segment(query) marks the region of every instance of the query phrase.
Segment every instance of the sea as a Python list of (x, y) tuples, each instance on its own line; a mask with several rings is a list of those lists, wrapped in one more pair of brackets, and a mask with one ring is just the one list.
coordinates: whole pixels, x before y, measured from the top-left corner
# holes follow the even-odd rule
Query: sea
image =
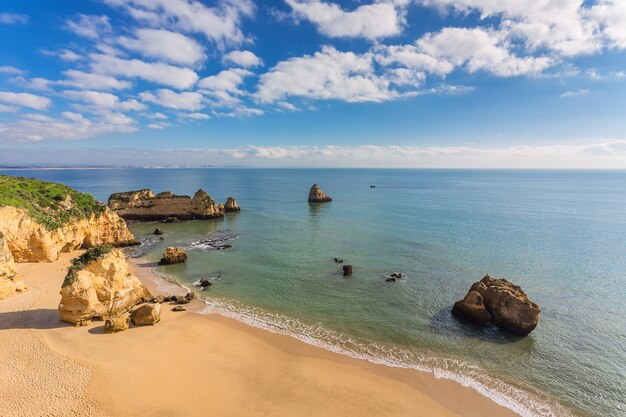
[[(159, 276), (193, 290), (206, 304), (205, 313), (218, 313), (340, 353), (391, 366), (423, 370), (469, 387), (524, 416), (626, 416), (626, 171), (354, 169), (127, 168), (109, 169), (0, 170), (0, 174), (17, 175), (63, 183), (106, 202), (111, 193), (145, 188), (190, 195), (203, 188), (219, 203), (233, 195), (243, 210), (218, 220), (135, 224), (130, 228), (143, 243), (131, 254), (145, 263), (157, 262), (167, 245), (183, 247), (189, 256), (188, 263), (154, 268)], [(521, 286), (542, 309), (538, 327), (526, 338), (509, 335), (490, 325), (483, 329), (460, 322), (451, 314), (451, 306), (485, 275), (505, 278)], [(334, 199), (330, 203), (308, 204), (308, 190), (315, 182)], [(340, 271), (345, 264), (353, 265), (353, 275), (345, 278)], [(403, 279), (387, 283), (387, 275), (401, 271)], [(200, 279), (209, 279), (213, 285), (202, 291), (198, 286)], [(156, 226), (164, 230), (163, 241), (152, 233)]]

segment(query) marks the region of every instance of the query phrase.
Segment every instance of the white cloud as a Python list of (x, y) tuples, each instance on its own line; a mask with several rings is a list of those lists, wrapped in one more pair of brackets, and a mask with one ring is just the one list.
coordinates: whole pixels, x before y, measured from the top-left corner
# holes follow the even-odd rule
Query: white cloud
[(331, 37), (361, 37), (373, 40), (399, 34), (404, 23), (404, 17), (394, 4), (383, 2), (360, 6), (352, 11), (344, 11), (338, 4), (316, 0), (285, 0), (297, 16), (307, 19), (316, 25), (320, 32)]
[(235, 50), (237, 51), (232, 51), (225, 55), (222, 60), (224, 63), (237, 65), (245, 68), (254, 67), (262, 65), (262, 60), (257, 56), (253, 53), (247, 50), (243, 51)]
[(621, 49), (626, 49), (626, 3), (622, 0), (600, 0), (595, 5), (590, 8), (589, 16), (598, 22), (605, 37), (609, 39), (609, 45)]
[(193, 39), (179, 33), (169, 31), (160, 29), (136, 29), (134, 38), (122, 36), (117, 39), (118, 43), (127, 49), (141, 54), (146, 57), (151, 58), (163, 59), (169, 62), (186, 65), (195, 65), (205, 60), (206, 56), (201, 45)]
[(153, 113), (144, 113), (140, 114), (141, 116), (152, 119), (165, 120), (169, 117), (164, 114), (159, 112), (155, 112)]
[(179, 116), (180, 117), (187, 119), (198, 120), (203, 120), (210, 119), (210, 116), (204, 113), (199, 113), (195, 112), (193, 113), (180, 113)]
[(28, 93), (18, 93), (12, 92), (0, 91), (0, 102), (8, 104), (13, 105), (30, 108), (38, 110), (45, 110), (50, 106), (51, 102), (49, 98)]
[(160, 130), (172, 126), (171, 123), (158, 122), (156, 123), (150, 123), (146, 125), (147, 128), (152, 129), (156, 129)]
[(132, 86), (132, 82), (117, 79), (111, 76), (102, 74), (91, 73), (75, 70), (68, 70), (64, 72), (68, 79), (56, 82), (56, 84), (66, 86), (71, 86), (83, 89), (108, 90), (128, 89)]
[(96, 110), (100, 110), (104, 109), (109, 110), (132, 111), (145, 110), (146, 106), (134, 99), (130, 99), (125, 101), (121, 101), (118, 96), (109, 93), (94, 91), (89, 91), (83, 90), (79, 91), (67, 90), (62, 93), (64, 97), (69, 99), (83, 102), (87, 104), (90, 109)]
[(435, 33), (427, 34), (417, 41), (417, 46), (421, 52), (438, 59), (448, 60), (454, 66), (465, 66), (469, 72), (484, 71), (490, 72), (498, 76), (537, 75), (554, 63), (550, 57), (518, 57), (510, 53), (506, 44), (498, 32), (489, 31), (481, 28), (453, 28), (449, 27)]
[(192, 0), (105, 0), (108, 4), (124, 8), (130, 13), (132, 17), (151, 27), (164, 28), (183, 32), (203, 34), (207, 39), (215, 41), (219, 44), (241, 44), (245, 38), (240, 28), (242, 17), (252, 15), (254, 11), (254, 3), (250, 0), (231, 0), (217, 2), (217, 6), (209, 7), (198, 1)]
[(592, 92), (588, 89), (579, 89), (577, 90), (573, 90), (567, 91), (560, 95), (561, 98), (567, 98), (579, 96), (586, 95), (590, 94)]
[(185, 92), (177, 93), (168, 89), (161, 89), (154, 92), (143, 92), (139, 94), (142, 100), (163, 106), (179, 110), (186, 110), (193, 111), (198, 110), (204, 107), (204, 98), (201, 93), (193, 92)]
[(0, 24), (23, 24), (27, 23), (29, 19), (27, 15), (14, 13), (2, 12), (4, 13), (0, 13)]
[(375, 48), (377, 61), (384, 65), (389, 65), (398, 64), (408, 68), (438, 75), (444, 76), (450, 73), (454, 70), (454, 65), (447, 60), (438, 58), (421, 52), (416, 45), (392, 45), (390, 46), (380, 46)]
[(329, 46), (325, 46), (322, 50), (311, 56), (307, 55), (280, 62), (268, 72), (261, 76), (256, 97), (262, 102), (282, 101), (289, 96), (295, 96), (316, 99), (337, 99), (352, 102), (383, 101), (399, 96), (394, 92), (389, 90), (389, 81), (382, 77), (376, 75), (372, 66), (373, 54), (369, 53), (360, 55), (350, 52), (340, 52)]
[(79, 14), (76, 19), (67, 21), (65, 27), (80, 36), (94, 39), (98, 39), (103, 35), (111, 33), (112, 29), (108, 16), (102, 15), (102, 16)]
[(23, 73), (23, 71), (15, 67), (11, 66), (0, 66), (0, 73), (12, 74), (16, 74), (18, 75)]
[(225, 91), (238, 94), (242, 93), (239, 87), (243, 82), (245, 77), (253, 75), (253, 73), (244, 69), (236, 68), (222, 71), (216, 75), (207, 77), (202, 79), (198, 82), (198, 87), (211, 90)]
[(58, 53), (58, 55), (62, 60), (72, 62), (80, 60), (82, 57), (78, 54), (71, 50), (67, 49), (64, 49)]
[(19, 108), (17, 106), (9, 105), (5, 105), (0, 103), (0, 113), (5, 112), (15, 112), (19, 111)]
[(91, 54), (92, 61), (91, 67), (95, 72), (134, 78), (139, 78), (156, 83), (180, 89), (190, 88), (198, 80), (198, 76), (193, 70), (189, 69), (162, 63), (150, 63), (135, 59), (123, 59), (116, 57), (103, 54)]

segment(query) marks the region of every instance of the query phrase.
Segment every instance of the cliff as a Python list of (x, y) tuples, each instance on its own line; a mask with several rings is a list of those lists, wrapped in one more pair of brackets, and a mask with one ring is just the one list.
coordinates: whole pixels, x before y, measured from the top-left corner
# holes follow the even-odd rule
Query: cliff
[(0, 231), (4, 234), (6, 242), (15, 262), (35, 262), (57, 260), (59, 252), (67, 252), (82, 248), (87, 248), (109, 243), (118, 246), (137, 244), (136, 239), (128, 229), (123, 219), (88, 194), (80, 193), (64, 185), (20, 177), (0, 176)]
[(128, 265), (122, 252), (109, 246), (88, 249), (84, 254), (73, 260), (60, 292), (61, 296), (61, 301), (58, 307), (60, 320), (76, 325), (88, 325), (93, 318), (107, 318), (121, 315), (129, 311), (136, 305), (144, 302), (152, 298), (151, 294), (138, 278), (128, 272)]
[(204, 190), (198, 190), (193, 197), (181, 195), (176, 195), (170, 192), (163, 192), (155, 195), (150, 189), (112, 194), (108, 201), (108, 207), (124, 219), (146, 221), (163, 220), (169, 217), (182, 220), (219, 218), (224, 216), (224, 208), (216, 203)]
[(16, 292), (25, 290), (23, 282), (18, 278), (16, 274), (14, 261), (11, 253), (7, 245), (4, 235), (0, 231), (0, 299), (2, 299), (12, 295)]

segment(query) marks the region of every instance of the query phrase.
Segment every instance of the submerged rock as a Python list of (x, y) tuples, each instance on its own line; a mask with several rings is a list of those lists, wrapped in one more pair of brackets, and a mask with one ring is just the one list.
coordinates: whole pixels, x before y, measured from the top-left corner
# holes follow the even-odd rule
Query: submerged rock
[(125, 219), (130, 220), (148, 221), (157, 220), (172, 221), (196, 219), (209, 219), (223, 217), (225, 211), (202, 189), (198, 190), (193, 197), (182, 195), (176, 195), (171, 192), (163, 192), (156, 195), (149, 189), (111, 194), (108, 203), (109, 208)]
[(342, 263), (344, 262), (343, 259), (338, 258), (334, 258), (335, 263)]
[(474, 283), (465, 298), (454, 305), (452, 312), (457, 317), (483, 325), (489, 322), (507, 332), (521, 336), (525, 336), (535, 329), (538, 323), (541, 308), (535, 303), (531, 301), (521, 288), (504, 279), (493, 279), (487, 274), (481, 281)]
[(404, 276), (404, 274), (400, 272), (395, 272), (393, 273), (392, 273), (386, 278), (386, 282), (395, 282), (403, 278)]
[(207, 279), (202, 279), (200, 282), (200, 286), (203, 288), (211, 286), (213, 284)]
[(156, 303), (157, 304), (144, 304), (132, 311), (131, 316), (131, 320), (133, 324), (137, 326), (150, 325), (154, 325), (160, 321), (161, 308), (160, 304)]
[(156, 228), (153, 233), (155, 234), (153, 235), (163, 235), (164, 233), (160, 228)]
[(236, 200), (232, 197), (228, 197), (226, 202), (224, 205), (224, 211), (227, 212), (236, 212), (241, 210)]
[(160, 265), (168, 265), (182, 263), (186, 262), (187, 258), (186, 253), (182, 249), (174, 247), (168, 247), (164, 253), (162, 259), (157, 263)]
[(104, 333), (110, 334), (124, 331), (129, 328), (129, 319), (128, 315), (122, 315), (110, 317), (105, 320), (104, 327)]
[(321, 190), (317, 184), (314, 184), (311, 188), (309, 193), (308, 200), (309, 203), (315, 203), (328, 202), (332, 201), (332, 198), (327, 195)]
[(352, 265), (344, 265), (342, 269), (343, 271), (343, 275), (346, 276), (352, 275), (353, 268)]

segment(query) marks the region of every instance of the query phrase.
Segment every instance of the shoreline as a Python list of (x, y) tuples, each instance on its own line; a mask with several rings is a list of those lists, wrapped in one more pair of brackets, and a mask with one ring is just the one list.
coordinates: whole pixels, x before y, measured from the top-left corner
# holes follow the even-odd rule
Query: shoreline
[[(175, 415), (190, 416), (210, 414), (224, 416), (253, 415), (302, 416), (336, 415), (347, 416), (511, 416), (517, 415), (470, 388), (425, 372), (389, 367), (342, 355), (308, 344), (286, 335), (269, 332), (217, 314), (196, 314), (205, 304), (195, 299), (186, 312), (172, 312), (168, 304), (163, 305), (161, 322), (154, 326), (134, 327), (125, 332), (112, 335), (104, 335), (102, 322), (94, 322), (91, 326), (75, 328), (59, 321), (57, 309), (60, 286), (70, 260), (77, 255), (64, 253), (57, 262), (18, 264), (17, 270), (30, 290), (24, 294), (0, 301), (0, 342), (2, 346), (0, 370), (0, 407), (7, 417), (21, 415), (168, 416)], [(131, 262), (131, 270), (158, 295), (156, 276), (152, 272)]]

